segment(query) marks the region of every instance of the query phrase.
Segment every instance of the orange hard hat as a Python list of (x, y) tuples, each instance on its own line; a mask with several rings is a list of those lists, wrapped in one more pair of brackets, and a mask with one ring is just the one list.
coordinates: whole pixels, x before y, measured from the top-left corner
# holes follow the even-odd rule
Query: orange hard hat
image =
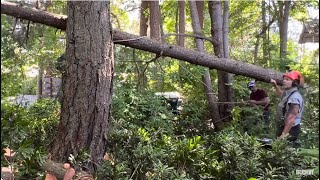
[(301, 76), (301, 73), (297, 71), (291, 71), (291, 72), (284, 74), (283, 77), (287, 77), (293, 80), (300, 80)]
[(287, 77), (293, 80), (299, 80), (300, 84), (299, 82), (300, 86), (304, 87), (303, 86), (304, 84), (304, 80), (300, 72), (296, 71), (291, 71), (283, 75), (283, 77)]

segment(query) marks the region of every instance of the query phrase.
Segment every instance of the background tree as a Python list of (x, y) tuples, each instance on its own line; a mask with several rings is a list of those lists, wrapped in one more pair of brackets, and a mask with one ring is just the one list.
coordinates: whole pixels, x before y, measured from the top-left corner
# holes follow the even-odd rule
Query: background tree
[(277, 1), (277, 6), (276, 3), (273, 1), (272, 1), (276, 17), (277, 17), (280, 34), (280, 69), (281, 71), (285, 71), (285, 68), (287, 60), (287, 54), (288, 30), (289, 15), (292, 4), (292, 2), (290, 1)]
[[(223, 122), (219, 121), (220, 117), (217, 104), (216, 103), (215, 96), (213, 91), (209, 69), (206, 69), (203, 76), (203, 81), (207, 98), (208, 102), (208, 107), (211, 119), (218, 130), (222, 129)], [(198, 14), (196, 2), (192, 1), (189, 1), (190, 13), (191, 13), (193, 30), (194, 30), (194, 34), (197, 35), (202, 36), (201, 30), (201, 26)], [(196, 39), (196, 43), (198, 51), (203, 52), (205, 52), (203, 40), (199, 39)]]
[[(224, 39), (227, 46), (227, 43), (228, 45), (227, 39), (222, 36), (228, 34), (223, 34), (223, 23), (222, 9), (221, 2), (217, 1), (209, 1), (208, 4), (210, 17), (211, 19), (211, 31), (212, 37), (214, 44), (213, 43), (214, 48), (214, 52), (217, 57), (224, 57), (225, 53), (224, 52)], [(219, 101), (224, 102), (231, 102), (233, 95), (227, 93), (233, 93), (231, 92), (233, 91), (228, 89), (231, 88), (229, 80), (231, 80), (229, 74), (225, 72), (221, 71), (218, 71), (218, 97)], [(220, 117), (225, 119), (225, 121), (230, 121), (230, 114), (231, 110), (228, 104), (220, 104), (219, 109)], [(225, 18), (225, 23), (227, 23), (227, 18)], [(226, 13), (228, 13), (227, 10)]]
[[(225, 58), (229, 58), (229, 1), (224, 1), (223, 6), (223, 29), (222, 27), (223, 35), (223, 48), (224, 56)], [(230, 82), (227, 85), (228, 102), (235, 102), (235, 97), (233, 87), (233, 75), (229, 73), (226, 76), (227, 82)], [(233, 104), (228, 104), (228, 108), (226, 109), (232, 110)]]
[[(185, 1), (178, 1), (178, 9), (177, 18), (178, 16), (176, 23), (176, 33), (183, 34), (185, 33), (185, 25), (186, 25), (185, 21), (186, 5)], [(186, 64), (181, 61), (179, 61), (179, 82), (181, 87), (182, 85), (182, 72), (183, 74), (182, 66), (183, 66)], [(177, 44), (178, 45), (182, 47), (186, 46), (185, 45), (185, 37), (183, 36), (176, 36)]]
[[(149, 15), (148, 17), (149, 12), (148, 9), (149, 5), (149, 1), (141, 1), (140, 10), (140, 32), (140, 36), (147, 36), (148, 27), (148, 23)], [(138, 82), (138, 88), (139, 90), (143, 90), (146, 88), (147, 84), (147, 78), (144, 71), (145, 66), (143, 65), (141, 61), (137, 61), (139, 62), (136, 62), (138, 78), (137, 80)], [(134, 59), (136, 59), (135, 56)]]

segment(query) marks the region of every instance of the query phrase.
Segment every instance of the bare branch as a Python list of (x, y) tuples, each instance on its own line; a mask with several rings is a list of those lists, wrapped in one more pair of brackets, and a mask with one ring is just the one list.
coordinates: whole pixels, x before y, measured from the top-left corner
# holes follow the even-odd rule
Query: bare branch
[(152, 59), (150, 61), (146, 62), (145, 68), (143, 69), (143, 73), (141, 74), (145, 74), (146, 69), (148, 68), (149, 64), (155, 61), (162, 56), (158, 54), (156, 54), (156, 56)]
[(210, 38), (194, 34), (188, 34), (174, 33), (170, 33), (166, 34), (161, 38), (164, 39), (169, 36), (179, 36), (190, 37), (194, 37), (199, 39), (203, 39), (208, 41), (212, 43), (214, 43), (214, 41)]

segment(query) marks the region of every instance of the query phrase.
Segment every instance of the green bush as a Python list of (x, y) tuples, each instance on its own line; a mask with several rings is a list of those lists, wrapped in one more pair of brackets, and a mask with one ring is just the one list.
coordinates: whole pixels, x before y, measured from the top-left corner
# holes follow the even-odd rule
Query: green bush
[[(6, 102), (1, 103), (2, 110), (1, 111), (1, 148), (10, 147), (16, 154), (12, 162), (1, 161), (1, 166), (7, 166), (10, 162), (18, 171), (17, 178), (21, 177), (28, 178), (37, 177), (39, 172), (43, 172), (40, 169), (41, 164), (46, 160), (48, 154), (47, 150), (49, 145), (53, 138), (52, 134), (56, 131), (59, 118), (60, 107), (58, 103), (50, 99), (41, 99), (29, 108), (25, 108)], [(1, 157), (3, 158), (3, 153)]]
[[(295, 179), (299, 178), (295, 171), (301, 169), (311, 169), (317, 167), (318, 159), (316, 158), (303, 156), (299, 154), (297, 149), (291, 148), (286, 141), (280, 140), (275, 140), (272, 145), (272, 149), (263, 148), (257, 139), (259, 135), (265, 135), (257, 131), (251, 135), (245, 134), (239, 130), (245, 121), (249, 126), (252, 118), (260, 116), (260, 112), (255, 110), (243, 108), (237, 109), (233, 112), (235, 117), (235, 125), (225, 129), (220, 132), (213, 132), (209, 130), (205, 121), (206, 116), (205, 111), (200, 108), (205, 106), (201, 100), (185, 102), (182, 114), (174, 117), (171, 112), (167, 110), (165, 105), (151, 93), (140, 94), (127, 89), (123, 89), (117, 91), (113, 104), (113, 116), (111, 128), (108, 134), (107, 160), (101, 166), (97, 174), (98, 179), (219, 179), (223, 180), (228, 179), (248, 179), (252, 177), (263, 179)], [(315, 178), (315, 176), (301, 177), (302, 179)]]

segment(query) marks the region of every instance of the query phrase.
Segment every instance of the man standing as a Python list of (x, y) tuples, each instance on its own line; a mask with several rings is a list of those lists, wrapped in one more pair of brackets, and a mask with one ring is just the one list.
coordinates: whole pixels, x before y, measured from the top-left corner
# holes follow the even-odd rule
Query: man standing
[(250, 100), (248, 100), (248, 103), (253, 106), (257, 106), (258, 105), (262, 107), (263, 109), (263, 118), (266, 125), (269, 125), (270, 121), (270, 106), (269, 108), (270, 99), (268, 96), (267, 92), (263, 89), (257, 88), (255, 84), (255, 81), (250, 81), (248, 84), (248, 88), (249, 88), (251, 92), (250, 96)]
[(298, 90), (298, 85), (303, 86), (303, 79), (300, 73), (296, 71), (292, 71), (283, 75), (283, 84), (284, 92), (280, 89), (275, 80), (271, 79), (270, 81), (275, 88), (277, 95), (281, 97), (281, 101), (278, 105), (277, 112), (277, 133), (277, 137), (281, 139), (286, 139), (291, 142), (292, 142), (295, 147), (297, 145), (296, 141), (300, 132), (300, 124), (303, 110), (304, 102), (302, 96)]

